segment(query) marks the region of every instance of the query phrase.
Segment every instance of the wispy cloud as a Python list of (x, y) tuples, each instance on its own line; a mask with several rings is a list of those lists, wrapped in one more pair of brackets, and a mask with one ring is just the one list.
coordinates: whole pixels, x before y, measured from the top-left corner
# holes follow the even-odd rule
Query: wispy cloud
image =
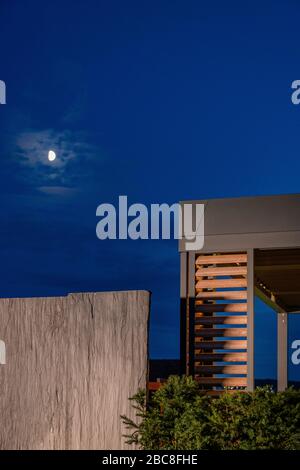
[[(61, 132), (57, 132), (52, 129), (47, 129), (45, 130), (24, 132), (18, 136), (16, 140), (17, 154), (20, 158), (20, 162), (33, 167), (40, 165), (50, 166), (55, 170), (65, 167), (68, 162), (76, 157), (76, 155), (84, 153), (85, 155), (91, 151), (89, 145), (81, 140), (70, 131), (66, 130)], [(58, 158), (53, 162), (48, 162), (48, 152), (50, 149), (55, 151)]]
[[(63, 195), (68, 193), (85, 169), (92, 165), (96, 158), (97, 154), (97, 150), (95, 146), (89, 142), (87, 137), (84, 133), (80, 133), (68, 130), (56, 131), (53, 129), (46, 129), (42, 130), (29, 130), (21, 133), (16, 137), (14, 153), (24, 178), (26, 175), (39, 191)], [(57, 157), (52, 163), (48, 159), (48, 154), (49, 150), (55, 151)]]
[(37, 188), (40, 192), (51, 195), (58, 196), (70, 196), (76, 192), (76, 190), (77, 189), (68, 187), (62, 186), (41, 186)]

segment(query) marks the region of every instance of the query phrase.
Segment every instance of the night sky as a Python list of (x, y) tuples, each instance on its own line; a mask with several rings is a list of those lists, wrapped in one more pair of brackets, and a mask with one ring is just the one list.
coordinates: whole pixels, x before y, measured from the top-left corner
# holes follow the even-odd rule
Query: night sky
[[(96, 236), (96, 207), (103, 202), (116, 203), (119, 195), (127, 195), (130, 203), (171, 203), (187, 199), (292, 193), (299, 192), (300, 152), (300, 107), (291, 103), (291, 82), (300, 78), (300, 4), (296, 0), (236, 2), (232, 1), (101, 1), (43, 1), (0, 0), (0, 77), (7, 85), (7, 105), (0, 105), (0, 199), (1, 203), (0, 258), (1, 297), (62, 295), (71, 292), (137, 289), (152, 290), (151, 334), (150, 351), (153, 358), (179, 357), (179, 260), (176, 241), (99, 241)], [(275, 350), (276, 316), (258, 302), (256, 335), (257, 377), (274, 377), (276, 372)], [(300, 315), (291, 322), (290, 339), (300, 339)], [(49, 149), (56, 150), (58, 158), (54, 164), (48, 164), (47, 153)], [(291, 378), (300, 377), (300, 365), (289, 369)]]

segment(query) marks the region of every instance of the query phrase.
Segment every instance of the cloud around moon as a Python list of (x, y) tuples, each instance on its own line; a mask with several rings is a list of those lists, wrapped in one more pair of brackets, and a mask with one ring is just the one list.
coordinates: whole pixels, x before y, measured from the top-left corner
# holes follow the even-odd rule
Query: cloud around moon
[(105, 159), (105, 154), (99, 148), (99, 144), (95, 145), (93, 136), (89, 134), (70, 130), (57, 131), (54, 129), (48, 129), (38, 130), (30, 129), (21, 133), (16, 136), (12, 145), (11, 151), (14, 155), (18, 168), (18, 180), (27, 186), (34, 188), (44, 193), (59, 195), (70, 195), (78, 185), (85, 185), (89, 188), (94, 183), (96, 174), (102, 170)]

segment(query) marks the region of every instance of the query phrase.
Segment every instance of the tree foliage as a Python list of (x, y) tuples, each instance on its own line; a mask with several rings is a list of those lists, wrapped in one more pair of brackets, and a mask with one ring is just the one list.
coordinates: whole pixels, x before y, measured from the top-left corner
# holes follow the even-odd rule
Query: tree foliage
[(238, 392), (234, 393), (224, 392), (218, 399), (205, 395), (199, 391), (198, 384), (190, 377), (184, 377), (172, 376), (159, 390), (154, 393), (150, 401), (146, 405), (146, 395), (145, 391), (139, 391), (131, 400), (136, 411), (137, 421), (133, 421), (124, 416), (121, 417), (129, 432), (125, 437), (130, 444), (135, 443), (142, 449), (153, 450), (231, 450), (238, 449), (242, 450), (263, 449), (300, 449), (300, 391), (289, 389), (284, 392), (276, 393), (269, 387), (258, 388), (253, 392)]

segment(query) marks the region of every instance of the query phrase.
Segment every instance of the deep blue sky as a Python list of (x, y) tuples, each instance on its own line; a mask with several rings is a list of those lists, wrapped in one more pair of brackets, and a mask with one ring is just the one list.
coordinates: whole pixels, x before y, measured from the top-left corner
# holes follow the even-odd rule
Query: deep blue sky
[[(300, 108), (291, 104), (291, 81), (300, 78), (299, 22), (300, 4), (296, 0), (239, 2), (167, 1), (43, 1), (0, 0), (0, 41), (1, 47), (0, 78), (7, 84), (7, 104), (0, 107), (0, 198), (1, 202), (0, 257), (1, 296), (61, 295), (68, 292), (124, 289), (150, 289), (153, 293), (151, 328), (151, 357), (177, 357), (179, 350), (178, 332), (179, 262), (176, 242), (160, 241), (119, 242), (113, 241), (101, 242), (95, 237), (96, 207), (103, 202), (115, 202), (120, 194), (128, 195), (130, 203), (173, 202), (188, 199), (299, 192), (300, 160), (299, 156)], [(259, 304), (257, 340), (258, 376), (275, 376), (275, 364), (271, 365), (275, 348), (275, 317)], [(60, 160), (53, 166), (47, 165), (46, 156), (50, 147), (56, 150)], [(300, 338), (300, 319), (293, 326), (292, 337)]]

